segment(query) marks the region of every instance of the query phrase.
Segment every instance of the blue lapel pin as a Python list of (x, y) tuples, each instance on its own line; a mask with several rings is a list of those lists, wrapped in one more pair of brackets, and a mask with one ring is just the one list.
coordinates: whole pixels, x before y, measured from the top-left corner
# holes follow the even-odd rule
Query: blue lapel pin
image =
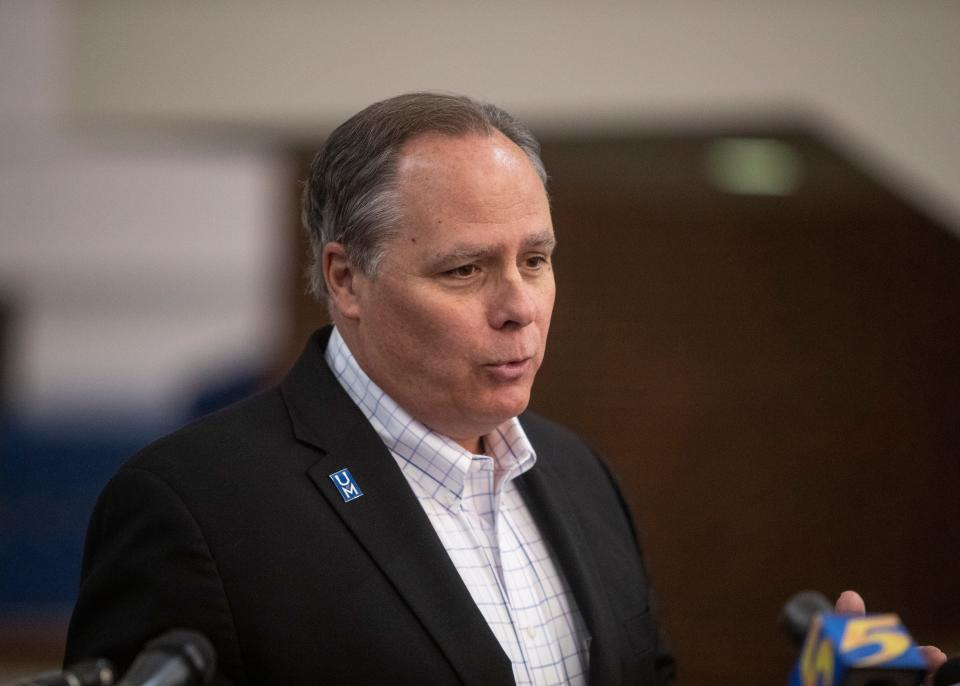
[(349, 502), (364, 495), (346, 467), (340, 470), (329, 475), (329, 477), (339, 492), (345, 503)]

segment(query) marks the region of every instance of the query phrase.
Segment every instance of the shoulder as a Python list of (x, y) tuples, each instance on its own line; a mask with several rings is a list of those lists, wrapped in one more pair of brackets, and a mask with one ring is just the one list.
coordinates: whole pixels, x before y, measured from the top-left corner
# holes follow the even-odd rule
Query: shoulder
[(221, 474), (226, 470), (235, 470), (260, 459), (267, 454), (274, 454), (293, 441), (289, 417), (279, 390), (272, 388), (219, 411), (196, 420), (176, 431), (153, 442), (141, 450), (124, 465), (123, 470), (134, 469), (153, 473), (165, 480), (177, 480), (188, 475), (194, 477), (204, 473)]
[(616, 478), (603, 457), (590, 446), (579, 434), (564, 426), (531, 412), (526, 412), (519, 418), (537, 454), (537, 468), (551, 474), (551, 482), (564, 491), (568, 500), (586, 520), (605, 519), (605, 527), (613, 526), (635, 542), (636, 534), (631, 513)]
[(529, 411), (520, 416), (521, 424), (538, 456), (538, 462), (542, 461), (566, 480), (598, 479), (608, 486), (616, 487), (605, 461), (579, 434), (563, 425)]
[(550, 444), (558, 443), (579, 445), (586, 448), (586, 444), (578, 434), (563, 425), (548, 419), (532, 411), (529, 410), (520, 415), (519, 419), (524, 429), (531, 441), (538, 441)]
[[(147, 446), (128, 462), (124, 468), (150, 471), (162, 477), (175, 477), (184, 471), (191, 475), (209, 474), (214, 477), (267, 466), (282, 471), (292, 453), (302, 456), (295, 448), (305, 426), (313, 437), (335, 433), (358, 412), (329, 370), (322, 354), (331, 329), (327, 327), (316, 332), (307, 342), (303, 352), (280, 384), (197, 420)], [(302, 458), (295, 466), (302, 467)]]

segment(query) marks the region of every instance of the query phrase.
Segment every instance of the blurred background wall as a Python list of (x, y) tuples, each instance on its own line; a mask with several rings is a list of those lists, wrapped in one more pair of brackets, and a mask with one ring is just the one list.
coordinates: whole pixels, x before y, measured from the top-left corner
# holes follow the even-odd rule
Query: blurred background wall
[[(373, 100), (413, 89), (447, 89), (494, 101), (529, 122), (542, 137), (553, 182), (561, 289), (552, 347), (535, 405), (578, 428), (610, 456), (637, 514), (687, 683), (755, 683), (786, 673), (791, 655), (773, 631), (777, 605), (800, 585), (864, 588), (935, 642), (957, 645), (957, 602), (943, 600), (958, 569), (957, 453), (960, 188), (960, 44), (960, 4), (937, 2), (528, 2), (222, 2), (194, 3), (10, 1), (0, 3), (0, 387), (4, 401), (0, 490), (0, 647), (11, 675), (56, 661), (76, 583), (84, 520), (103, 481), (130, 452), (159, 434), (279, 373), (323, 314), (303, 301), (296, 201), (305, 161), (332, 126)], [(584, 365), (585, 329), (601, 344), (603, 363)], [(743, 636), (739, 649), (717, 636)]]

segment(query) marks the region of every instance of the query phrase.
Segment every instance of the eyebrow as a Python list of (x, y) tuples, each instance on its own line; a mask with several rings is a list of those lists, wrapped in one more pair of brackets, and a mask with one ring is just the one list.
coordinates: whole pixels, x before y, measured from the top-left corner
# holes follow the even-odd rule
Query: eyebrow
[[(428, 263), (428, 269), (440, 269), (452, 263), (471, 262), (486, 259), (496, 254), (499, 250), (494, 246), (479, 246), (467, 244), (455, 245), (450, 249), (434, 256)], [(521, 244), (521, 251), (536, 249), (551, 252), (555, 247), (557, 242), (553, 233), (547, 229), (526, 237)]]

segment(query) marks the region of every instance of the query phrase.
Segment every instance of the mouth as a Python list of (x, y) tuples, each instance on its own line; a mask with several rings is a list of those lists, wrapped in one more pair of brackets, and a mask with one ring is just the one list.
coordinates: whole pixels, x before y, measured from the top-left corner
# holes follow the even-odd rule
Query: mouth
[(529, 371), (533, 363), (533, 357), (526, 357), (517, 359), (487, 364), (483, 367), (496, 379), (502, 381), (512, 381), (522, 377)]

